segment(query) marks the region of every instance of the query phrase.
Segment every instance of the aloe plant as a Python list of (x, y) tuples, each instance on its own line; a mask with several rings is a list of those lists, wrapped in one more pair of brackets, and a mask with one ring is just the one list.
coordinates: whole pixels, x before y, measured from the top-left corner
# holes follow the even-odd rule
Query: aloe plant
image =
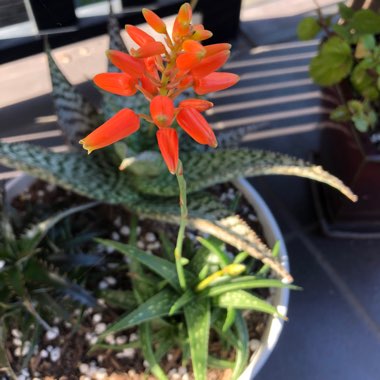
[[(122, 244), (111, 240), (97, 239), (98, 242), (125, 255), (133, 262), (137, 263), (141, 266), (139, 270), (145, 275), (157, 277), (153, 291), (140, 290), (136, 308), (126, 314), (109, 326), (92, 349), (118, 348), (110, 346), (105, 346), (102, 342), (107, 335), (139, 326), (139, 345), (143, 350), (145, 358), (149, 363), (152, 372), (159, 380), (168, 379), (160, 367), (160, 358), (172, 348), (179, 346), (183, 353), (190, 352), (190, 357), (184, 354), (183, 363), (192, 360), (194, 374), (197, 379), (207, 379), (207, 367), (232, 368), (232, 379), (237, 379), (245, 368), (249, 357), (248, 346), (248, 328), (242, 314), (244, 310), (256, 311), (273, 315), (280, 318), (285, 318), (276, 308), (253, 293), (256, 288), (281, 288), (300, 289), (293, 285), (287, 284), (279, 280), (266, 278), (263, 270), (253, 273), (247, 273), (251, 260), (246, 252), (241, 252), (233, 258), (224, 251), (224, 244), (214, 238), (198, 238), (202, 245), (198, 250), (193, 245), (185, 252), (188, 263), (184, 268), (188, 286), (186, 292), (181, 289), (174, 261), (152, 255), (129, 244)], [(223, 341), (228, 342), (228, 349), (236, 351), (236, 362), (224, 361), (210, 356), (208, 352), (209, 336), (212, 329)], [(166, 343), (164, 352), (155, 350), (157, 341), (161, 344)], [(166, 323), (158, 332), (154, 326), (162, 320)], [(180, 332), (182, 324), (187, 328)], [(165, 340), (161, 339), (165, 329)]]

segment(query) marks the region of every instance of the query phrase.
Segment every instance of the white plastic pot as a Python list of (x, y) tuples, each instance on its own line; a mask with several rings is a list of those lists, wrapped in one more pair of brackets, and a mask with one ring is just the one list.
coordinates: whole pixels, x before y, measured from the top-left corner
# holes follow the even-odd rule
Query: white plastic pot
[[(233, 181), (234, 186), (240, 191), (255, 210), (259, 221), (263, 229), (264, 235), (269, 246), (273, 247), (277, 240), (280, 242), (279, 258), (283, 266), (289, 271), (289, 265), (287, 252), (282, 234), (274, 217), (270, 210), (262, 198), (247, 180), (242, 178)], [(255, 351), (251, 358), (248, 366), (238, 380), (251, 380), (255, 377), (268, 359), (274, 348), (278, 340), (283, 327), (284, 321), (277, 317), (270, 316), (264, 331), (259, 348)], [(277, 288), (273, 295), (273, 304), (282, 315), (287, 315), (289, 295), (289, 289), (285, 288)]]

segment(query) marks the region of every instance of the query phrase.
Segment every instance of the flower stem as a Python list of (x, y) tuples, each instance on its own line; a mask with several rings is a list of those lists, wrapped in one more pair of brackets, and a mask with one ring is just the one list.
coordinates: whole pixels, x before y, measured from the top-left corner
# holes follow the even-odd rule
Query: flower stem
[(187, 223), (188, 216), (187, 203), (186, 182), (183, 173), (183, 168), (182, 163), (183, 162), (179, 161), (178, 166), (176, 173), (179, 189), (180, 210), (181, 214), (180, 219), (180, 225), (177, 237), (177, 241), (174, 253), (177, 272), (180, 285), (183, 290), (187, 289), (186, 288), (186, 281), (183, 268), (182, 261), (182, 250), (185, 230)]

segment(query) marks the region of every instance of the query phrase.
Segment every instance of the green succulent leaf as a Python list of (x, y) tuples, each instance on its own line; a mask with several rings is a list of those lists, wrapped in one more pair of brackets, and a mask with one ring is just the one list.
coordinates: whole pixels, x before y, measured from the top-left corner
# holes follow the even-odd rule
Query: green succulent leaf
[(168, 380), (168, 379), (163, 370), (158, 363), (155, 357), (152, 345), (152, 335), (150, 327), (148, 323), (142, 323), (139, 328), (139, 333), (141, 345), (144, 357), (149, 363), (150, 371), (155, 375), (158, 380)]
[(220, 262), (221, 266), (222, 267), (224, 267), (232, 262), (224, 250), (222, 249), (221, 244), (222, 242), (217, 239), (211, 237), (207, 239), (200, 237), (199, 236), (197, 240), (201, 243), (201, 245), (217, 256)]
[(154, 319), (160, 318), (168, 315), (171, 307), (178, 297), (176, 293), (169, 289), (164, 289), (146, 301), (133, 311), (123, 316), (117, 321), (109, 326), (103, 334), (98, 339), (102, 339), (109, 334), (118, 332)]
[(297, 29), (297, 35), (300, 40), (310, 40), (316, 37), (319, 32), (321, 31), (321, 27), (318, 21), (313, 17), (308, 17), (306, 18), (305, 18), (298, 24)]
[(210, 304), (208, 299), (200, 300), (193, 304), (185, 307), (184, 311), (186, 322), (189, 339), (192, 362), (193, 369), (196, 380), (207, 380), (208, 343), (209, 342), (210, 320)]
[(129, 311), (134, 309), (137, 305), (134, 295), (132, 291), (125, 290), (103, 289), (97, 294), (99, 298), (104, 299), (109, 305)]
[(249, 355), (249, 335), (247, 325), (240, 311), (236, 313), (235, 323), (235, 327), (237, 335), (236, 353), (235, 366), (231, 377), (232, 380), (236, 380), (244, 370), (247, 366)]
[[(259, 150), (241, 149), (230, 149), (201, 153), (183, 154), (183, 160), (186, 164), (184, 169), (188, 184), (187, 189), (189, 193), (199, 191), (216, 184), (223, 183), (235, 179), (240, 176), (247, 177), (266, 175), (293, 175), (311, 179), (323, 182), (337, 189), (351, 199), (355, 197), (349, 189), (342, 184), (342, 182), (322, 169), (320, 166), (316, 166), (299, 159), (282, 154)], [(178, 187), (173, 176), (162, 175), (155, 178), (137, 178), (133, 180), (133, 184), (139, 192), (151, 195), (170, 196), (176, 196), (178, 193)]]
[[(119, 252), (123, 254), (136, 260), (167, 281), (174, 289), (179, 291), (181, 289), (179, 284), (178, 277), (175, 264), (167, 260), (150, 254), (131, 245), (125, 244), (120, 243), (115, 241), (102, 239), (95, 239), (100, 243), (106, 246), (111, 247), (115, 249)], [(189, 277), (192, 282), (196, 280), (191, 273), (186, 271), (185, 273), (187, 277)]]
[(330, 38), (324, 43), (323, 43), (317, 56), (312, 59), (310, 66), (310, 74), (313, 78), (314, 82), (322, 86), (330, 86), (338, 83), (350, 74), (353, 63), (352, 51), (350, 45), (340, 37), (335, 36)]
[(253, 310), (262, 312), (277, 316), (286, 319), (286, 318), (277, 312), (276, 308), (271, 305), (267, 302), (245, 291), (241, 290), (233, 290), (235, 291), (230, 291), (213, 298), (213, 302), (217, 307), (227, 308), (232, 307), (236, 309), (247, 310)]

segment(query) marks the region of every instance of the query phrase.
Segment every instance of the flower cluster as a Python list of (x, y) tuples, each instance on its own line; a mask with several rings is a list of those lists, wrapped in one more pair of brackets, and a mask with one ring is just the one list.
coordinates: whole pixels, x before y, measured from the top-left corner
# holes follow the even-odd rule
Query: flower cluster
[(113, 50), (107, 51), (107, 56), (114, 65), (120, 69), (122, 73), (102, 73), (94, 77), (95, 84), (104, 90), (121, 96), (132, 96), (140, 90), (150, 103), (150, 115), (136, 114), (132, 109), (124, 108), (82, 140), (80, 142), (88, 152), (107, 146), (129, 136), (140, 128), (140, 117), (158, 126), (156, 134), (159, 148), (169, 170), (173, 175), (177, 171), (179, 159), (178, 137), (177, 130), (172, 126), (175, 118), (180, 127), (198, 143), (216, 147), (217, 143), (214, 133), (201, 113), (213, 106), (212, 102), (196, 98), (184, 100), (175, 105), (175, 100), (184, 90), (193, 87), (196, 94), (200, 95), (225, 89), (235, 84), (240, 77), (232, 73), (216, 72), (227, 60), (230, 54), (231, 45), (222, 43), (203, 46), (200, 42), (211, 37), (212, 33), (199, 24), (191, 25), (192, 11), (190, 4), (185, 3), (180, 8), (174, 24), (171, 37), (162, 19), (151, 10), (143, 9), (143, 14), (146, 21), (156, 32), (163, 35), (165, 44), (156, 40), (140, 28), (130, 25), (126, 25), (126, 31), (139, 48), (130, 50), (129, 54)]

